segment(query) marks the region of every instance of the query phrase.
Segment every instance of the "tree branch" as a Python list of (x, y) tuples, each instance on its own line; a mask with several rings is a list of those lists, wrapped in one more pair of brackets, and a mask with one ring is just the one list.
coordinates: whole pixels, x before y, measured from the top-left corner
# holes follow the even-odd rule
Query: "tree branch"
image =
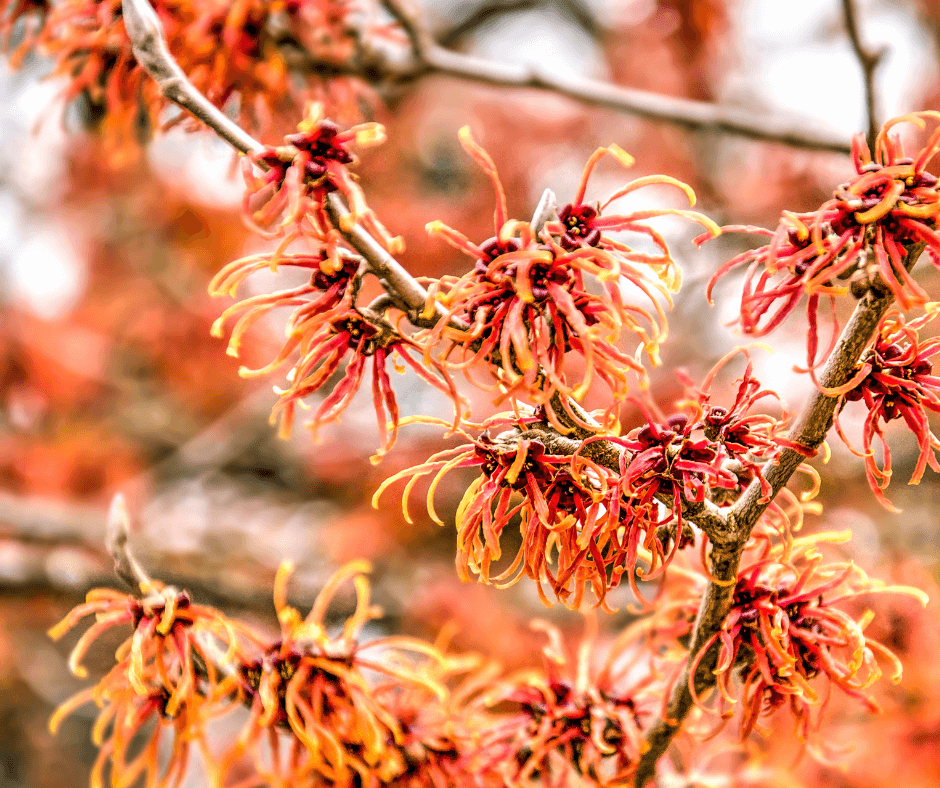
[(842, 0), (842, 8), (846, 28), (854, 54), (861, 67), (863, 75), (867, 121), (867, 127), (866, 136), (870, 150), (874, 151), (876, 137), (881, 124), (878, 120), (877, 103), (877, 95), (875, 83), (875, 73), (884, 54), (884, 50), (874, 51), (864, 46), (861, 40), (856, 8), (854, 0)]
[(498, 87), (535, 89), (555, 93), (582, 103), (701, 131), (728, 133), (756, 140), (782, 143), (793, 147), (847, 154), (851, 148), (841, 136), (810, 130), (814, 124), (805, 120), (754, 113), (744, 109), (673, 97), (596, 80), (545, 73), (526, 65), (499, 63), (451, 51), (437, 44), (416, 15), (399, 0), (382, 0), (382, 4), (405, 31), (411, 44), (414, 63), (408, 68), (392, 65), (378, 55), (370, 59), (369, 68), (392, 82), (407, 82), (432, 74), (444, 75)]
[(147, 593), (153, 586), (153, 581), (136, 559), (131, 550), (129, 543), (130, 517), (124, 496), (118, 492), (113, 499), (108, 512), (105, 545), (114, 562), (114, 572), (136, 593)]
[[(690, 645), (690, 654), (695, 654), (718, 632), (730, 608), (739, 562), (751, 530), (773, 498), (780, 491), (806, 456), (791, 449), (785, 449), (767, 467), (764, 474), (772, 489), (771, 496), (763, 498), (758, 480), (751, 484), (726, 517), (712, 502), (683, 503), (683, 515), (702, 529), (714, 544), (709, 558), (714, 582), (709, 584), (701, 602)], [(371, 270), (396, 300), (406, 306), (418, 325), (436, 321), (424, 312), (427, 306), (427, 291), (359, 225), (343, 226), (348, 210), (337, 195), (330, 196), (327, 209), (346, 241), (362, 254)], [(836, 387), (846, 380), (891, 304), (892, 295), (873, 289), (861, 300), (820, 377), (823, 387)], [(665, 751), (693, 706), (688, 663), (675, 685), (664, 718), (653, 725), (647, 735), (648, 750), (642, 756), (635, 783), (640, 787), (652, 778), (658, 757)], [(200, 118), (241, 151), (259, 150), (261, 145), (242, 132), (233, 134), (221, 113), (188, 95), (199, 93), (177, 69), (157, 69), (157, 75), (173, 74), (172, 90), (165, 94), (185, 108), (200, 107)], [(830, 427), (838, 399), (816, 391), (792, 430), (789, 439), (805, 447), (809, 454), (818, 448)], [(440, 51), (403, 11), (398, 18), (411, 39), (416, 52), (458, 70), (472, 60)], [(698, 694), (713, 686), (718, 649), (715, 645), (701, 659), (692, 681)], [(604, 465), (619, 469), (620, 449), (597, 439), (584, 448), (585, 453)], [(500, 84), (508, 72), (484, 61), (474, 61), (473, 78)], [(164, 45), (156, 47), (153, 37), (134, 45), (148, 57), (141, 62), (149, 69), (155, 56), (170, 57)], [(519, 79), (517, 86), (544, 87), (538, 79)], [(910, 251), (906, 263), (910, 268), (920, 252), (920, 247)], [(592, 434), (583, 428), (573, 429), (573, 435), (583, 440)], [(707, 122), (723, 128), (725, 121), (715, 117)], [(174, 98), (178, 91), (188, 97), (185, 102)], [(139, 5), (143, 0), (125, 0), (125, 5)], [(752, 136), (769, 139), (765, 133), (755, 130)], [(572, 440), (570, 448), (577, 451), (581, 441)], [(584, 411), (574, 403), (569, 403), (580, 415)], [(805, 147), (820, 147), (818, 139)]]
[(403, 62), (374, 47), (363, 47), (355, 63), (339, 63), (319, 58), (297, 48), (297, 42), (293, 41), (286, 59), (299, 69), (325, 76), (340, 75), (354, 76), (368, 83), (389, 86), (404, 85), (430, 75), (441, 75), (497, 87), (540, 90), (564, 96), (580, 103), (699, 131), (737, 135), (757, 141), (780, 143), (798, 148), (848, 155), (851, 149), (841, 135), (814, 130), (815, 124), (812, 119), (752, 112), (746, 109), (669, 96), (649, 91), (619, 86), (605, 81), (546, 73), (526, 65), (500, 63), (456, 52), (439, 45), (422, 25), (416, 16), (396, 0), (383, 0), (383, 5), (401, 26), (409, 39), (411, 62)]
[[(763, 469), (772, 494), (765, 496), (762, 492), (760, 480), (754, 480), (734, 505), (727, 518), (730, 534), (725, 544), (715, 544), (710, 554), (711, 572), (714, 581), (709, 583), (698, 612), (689, 649), (690, 658), (719, 631), (730, 609), (741, 556), (755, 524), (807, 456), (787, 447)], [(873, 288), (860, 300), (819, 378), (820, 385), (827, 390), (842, 385), (849, 379), (859, 360), (893, 301), (892, 293)], [(663, 754), (692, 708), (689, 669), (691, 658), (674, 686), (664, 717), (651, 727), (646, 738), (649, 748), (643, 756), (637, 774), (635, 785), (640, 788), (653, 778), (656, 761)], [(816, 388), (789, 433), (788, 440), (805, 448), (808, 455), (814, 454), (829, 432), (839, 399)], [(696, 693), (701, 695), (714, 685), (719, 644), (715, 643), (700, 661), (693, 679)], [(906, 269), (912, 268), (924, 247), (920, 244), (909, 250), (905, 260)]]

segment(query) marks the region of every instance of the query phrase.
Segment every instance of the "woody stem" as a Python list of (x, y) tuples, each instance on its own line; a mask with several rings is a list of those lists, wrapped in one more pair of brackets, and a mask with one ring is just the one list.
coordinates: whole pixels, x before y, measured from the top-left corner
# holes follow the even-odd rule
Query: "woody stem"
[[(716, 641), (699, 661), (694, 677), (690, 676), (691, 659), (719, 631), (730, 609), (741, 556), (755, 524), (806, 457), (815, 453), (831, 428), (839, 397), (826, 395), (822, 390), (816, 388), (789, 433), (788, 441), (804, 448), (805, 454), (787, 447), (764, 467), (764, 476), (771, 489), (770, 495), (763, 494), (760, 480), (753, 480), (727, 516), (728, 541), (713, 544), (709, 559), (712, 578), (700, 604), (689, 648), (690, 658), (674, 686), (663, 717), (652, 725), (646, 736), (647, 750), (641, 758), (634, 785), (641, 788), (654, 777), (656, 763), (680, 729), (683, 721), (694, 706), (689, 684), (693, 684), (697, 695), (704, 694), (715, 685), (714, 671), (719, 653), (719, 645)], [(851, 377), (863, 352), (870, 342), (893, 300), (891, 292), (871, 289), (860, 301), (843, 331), (819, 378), (822, 389), (833, 389), (843, 384)], [(910, 249), (904, 261), (907, 269), (912, 267), (923, 249), (921, 244)]]

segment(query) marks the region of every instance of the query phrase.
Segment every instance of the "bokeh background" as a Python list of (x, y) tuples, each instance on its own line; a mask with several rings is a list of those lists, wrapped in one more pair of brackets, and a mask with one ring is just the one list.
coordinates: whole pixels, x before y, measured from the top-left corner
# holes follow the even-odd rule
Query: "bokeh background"
[[(53, 644), (45, 632), (93, 586), (113, 583), (102, 541), (107, 504), (118, 490), (127, 494), (136, 519), (135, 545), (150, 573), (234, 614), (271, 622), (270, 585), (279, 562), (289, 557), (299, 568), (291, 590), (298, 605), (310, 600), (336, 565), (355, 556), (373, 560), (377, 598), (387, 613), (376, 628), (433, 636), (448, 621), (457, 624), (457, 645), (487, 652), (511, 667), (538, 659), (538, 640), (526, 626), (532, 616), (547, 616), (576, 635), (583, 624), (575, 613), (543, 608), (530, 584), (503, 590), (458, 582), (453, 569), (454, 533), (420, 516), (407, 526), (392, 490), (378, 511), (369, 502), (381, 479), (426, 457), (440, 445), (435, 431), (405, 427), (394, 451), (377, 467), (368, 462), (377, 441), (368, 399), (313, 441), (302, 427), (290, 441), (278, 440), (269, 424), (271, 381), (245, 381), (208, 328), (226, 304), (207, 296), (207, 281), (226, 262), (266, 246), (240, 220), (241, 180), (229, 149), (210, 136), (170, 132), (120, 161), (105, 152), (96, 131), (96, 107), (83, 96), (65, 106), (47, 59), (31, 54), (16, 71), (0, 60), (0, 786), (82, 786), (96, 751), (89, 741), (91, 711), (74, 715), (54, 739), (46, 728), (50, 712), (80, 686), (64, 665), (70, 641)], [(491, 186), (459, 147), (456, 130), (467, 123), (497, 162), (514, 214), (527, 218), (546, 186), (571, 195), (589, 152), (614, 141), (637, 157), (633, 175), (663, 172), (691, 183), (703, 210), (718, 221), (774, 226), (779, 209), (810, 210), (851, 172), (849, 158), (646, 121), (545, 93), (501, 89), (432, 76), (378, 96), (367, 112), (387, 126), (389, 142), (363, 156), (362, 183), (377, 214), (408, 246), (402, 261), (421, 276), (461, 271), (467, 261), (425, 235), (424, 224), (438, 218), (478, 240), (491, 235)], [(866, 127), (862, 74), (850, 47), (839, 0), (485, 0), (425, 2), (426, 19), (440, 42), (461, 51), (658, 92), (802, 118), (807, 126), (850, 137)], [(891, 494), (904, 513), (893, 516), (874, 503), (860, 462), (834, 441), (821, 493), (825, 513), (806, 522), (806, 530), (853, 528), (856, 538), (841, 551), (876, 576), (919, 586), (932, 595), (927, 611), (902, 599), (874, 600), (879, 615), (870, 631), (899, 653), (907, 667), (904, 683), (879, 690), (886, 713), (872, 718), (832, 697), (828, 741), (851, 750), (842, 769), (799, 756), (784, 718), (764, 745), (766, 764), (729, 778), (703, 754), (691, 784), (816, 785), (870, 788), (940, 786), (940, 633), (938, 516), (940, 488), (930, 471), (919, 487), (905, 487), (917, 450), (912, 437), (890, 430), (897, 468)], [(671, 335), (652, 392), (667, 412), (680, 390), (674, 367), (698, 376), (741, 340), (730, 327), (740, 290), (733, 280), (718, 286), (715, 308), (707, 307), (703, 286), (717, 266), (748, 239), (723, 240), (695, 251), (692, 226), (662, 221), (687, 277), (670, 319)], [(864, 42), (885, 52), (877, 77), (880, 117), (939, 106), (940, 3), (929, 0), (859, 0)], [(759, 376), (798, 407), (810, 384), (791, 369), (803, 359), (801, 319), (771, 338), (774, 354), (757, 353)], [(397, 385), (405, 413), (447, 413), (447, 404), (405, 377)], [(246, 362), (267, 358), (279, 337), (277, 318), (254, 330)], [(599, 197), (625, 179), (610, 165), (600, 170), (591, 190)], [(439, 511), (452, 511), (463, 489), (456, 477), (441, 490)], [(622, 611), (601, 622), (611, 632), (628, 620), (626, 590), (610, 599)], [(644, 190), (636, 200), (678, 207), (668, 190)], [(845, 424), (857, 436), (861, 415), (847, 410)], [(940, 278), (921, 262), (928, 288), (940, 288)], [(635, 427), (640, 416), (624, 408), (624, 423)], [(274, 284), (261, 275), (251, 282), (259, 291)]]

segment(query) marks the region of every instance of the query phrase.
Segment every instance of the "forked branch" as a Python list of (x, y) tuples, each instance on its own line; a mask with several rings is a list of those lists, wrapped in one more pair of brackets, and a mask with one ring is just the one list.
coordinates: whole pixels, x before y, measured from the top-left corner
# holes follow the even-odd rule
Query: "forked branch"
[[(230, 122), (222, 112), (205, 99), (176, 64), (167, 48), (159, 20), (146, 0), (124, 0), (123, 5), (129, 33), (133, 36), (133, 46), (141, 64), (158, 83), (166, 96), (185, 109), (198, 108), (198, 118), (240, 152), (247, 154), (263, 149), (262, 144)], [(439, 303), (434, 304), (434, 315), (425, 314), (428, 301), (426, 289), (362, 226), (349, 221), (350, 212), (339, 195), (334, 193), (327, 198), (327, 211), (344, 238), (364, 259), (371, 273), (376, 276), (396, 304), (404, 310), (414, 325), (428, 327), (436, 324), (444, 311)], [(724, 515), (709, 500), (701, 503), (683, 503), (683, 516), (700, 527), (715, 542), (723, 541), (726, 528)], [(596, 441), (585, 450), (593, 460), (614, 470), (619, 470), (622, 449), (603, 441)], [(544, 194), (535, 213), (534, 222), (544, 221), (554, 210), (554, 195), (549, 191)], [(567, 406), (588, 424), (591, 417), (572, 400)], [(572, 434), (583, 439), (594, 434), (571, 422)], [(558, 402), (556, 412), (563, 414), (568, 410)]]
[[(690, 655), (697, 655), (701, 649), (720, 629), (730, 610), (741, 556), (755, 524), (806, 457), (815, 453), (831, 428), (839, 398), (816, 389), (789, 433), (788, 440), (804, 448), (805, 454), (790, 448), (785, 449), (764, 468), (764, 475), (771, 488), (770, 496), (763, 495), (760, 480), (753, 481), (728, 514), (729, 538), (725, 544), (715, 544), (710, 555), (710, 571), (714, 579), (709, 585), (700, 605), (689, 650)], [(693, 700), (689, 687), (693, 682), (697, 696), (706, 693), (715, 683), (714, 672), (720, 647), (717, 641), (698, 663), (694, 678), (689, 675), (689, 661), (676, 683), (666, 709), (666, 715), (652, 726), (647, 736), (649, 748), (643, 756), (637, 773), (636, 786), (640, 788), (653, 778), (656, 761), (665, 751), (693, 707)], [(859, 302), (819, 378), (822, 389), (833, 389), (845, 383), (851, 376), (863, 352), (874, 336), (894, 297), (889, 292), (871, 289)], [(916, 245), (908, 253), (904, 263), (907, 269), (912, 268), (924, 246)]]
[[(773, 494), (762, 498), (759, 482), (754, 481), (726, 517), (713, 503), (683, 503), (683, 516), (701, 527), (712, 543), (710, 571), (716, 580), (708, 586), (700, 607), (689, 651), (695, 655), (721, 626), (729, 610), (740, 558), (753, 526), (806, 456), (788, 448), (769, 464), (764, 472)], [(125, 16), (141, 64), (155, 77), (167, 97), (189, 110), (240, 151), (247, 154), (261, 149), (260, 144), (228, 121), (223, 114), (204, 99), (176, 65), (166, 47), (158, 20), (144, 0), (124, 0)], [(327, 210), (346, 241), (362, 255), (372, 273), (378, 277), (396, 305), (403, 309), (418, 326), (432, 318), (423, 315), (427, 302), (427, 291), (361, 226), (350, 222), (348, 209), (337, 194), (329, 196)], [(823, 386), (833, 387), (845, 382), (890, 304), (893, 297), (872, 291), (862, 299), (820, 378)], [(653, 725), (647, 736), (648, 748), (641, 760), (635, 784), (644, 785), (653, 775), (657, 759), (666, 749), (692, 707), (688, 674), (677, 681), (664, 719)], [(790, 439), (812, 453), (821, 443), (830, 426), (838, 399), (816, 392), (792, 430)], [(453, 61), (453, 53), (442, 53), (411, 17), (392, 10), (410, 37), (417, 56), (444, 69), (466, 67), (466, 61)], [(589, 445), (592, 460), (613, 468), (620, 468), (621, 449), (598, 439)], [(700, 660), (693, 681), (697, 691), (704, 692), (713, 684), (717, 649), (713, 649)], [(478, 79), (494, 66), (480, 61), (473, 78)], [(506, 84), (505, 74), (489, 71), (492, 84)], [(542, 87), (538, 79), (519, 78), (519, 86)], [(571, 430), (576, 439), (589, 437), (583, 430)], [(817, 140), (807, 143), (807, 147), (825, 147)], [(910, 266), (918, 255), (912, 251), (907, 261)], [(581, 442), (569, 439), (573, 451)], [(573, 413), (584, 413), (573, 402)], [(753, 136), (772, 138), (755, 130)], [(727, 122), (711, 117), (710, 124)], [(392, 2), (389, 10), (400, 8)]]
[(417, 16), (400, 0), (382, 0), (382, 4), (405, 31), (412, 49), (413, 64), (407, 69), (391, 67), (381, 61), (369, 63), (393, 81), (404, 82), (433, 74), (437, 74), (499, 87), (531, 89), (555, 93), (582, 103), (701, 131), (732, 134), (755, 140), (782, 143), (793, 147), (847, 154), (851, 150), (842, 137), (813, 130), (807, 121), (756, 113), (743, 109), (687, 99), (678, 98), (590, 79), (559, 75), (525, 65), (500, 63), (455, 52), (438, 45)]

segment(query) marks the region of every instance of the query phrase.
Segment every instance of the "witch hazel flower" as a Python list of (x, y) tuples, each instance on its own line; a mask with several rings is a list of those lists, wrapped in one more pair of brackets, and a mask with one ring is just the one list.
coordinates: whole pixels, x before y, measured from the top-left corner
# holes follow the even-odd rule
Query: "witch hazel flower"
[[(549, 222), (538, 232), (528, 223), (509, 219), (504, 192), (491, 158), (464, 127), (460, 133), (461, 144), (492, 180), (496, 194), (495, 235), (479, 245), (441, 222), (431, 222), (427, 229), (476, 260), (474, 268), (462, 277), (443, 277), (428, 293), (443, 309), (443, 317), (428, 334), (428, 346), (445, 341), (444, 357), (459, 356), (452, 366), (463, 369), (482, 361), (490, 363), (505, 398), (524, 399), (546, 407), (554, 427), (563, 429), (556, 410), (555, 394), (583, 398), (595, 377), (606, 383), (615, 402), (627, 394), (627, 373), (646, 376), (639, 356), (644, 352), (656, 362), (658, 343), (665, 332), (665, 315), (658, 298), (668, 300), (670, 289), (678, 285), (678, 272), (662, 240), (643, 220), (668, 213), (693, 214), (669, 210), (636, 212), (627, 216), (598, 219), (594, 208), (567, 205), (567, 222)], [(601, 230), (630, 230), (651, 236), (663, 252), (660, 256), (635, 253), (626, 245), (601, 235)], [(586, 181), (598, 160), (608, 153), (627, 165), (633, 160), (614, 145), (596, 152), (587, 166), (578, 202), (582, 199)], [(577, 384), (569, 383), (565, 368), (569, 353), (582, 358), (584, 368)], [(623, 330), (635, 335), (641, 343), (634, 356), (622, 351), (617, 344)], [(651, 306), (644, 308), (626, 303), (621, 288), (632, 284)], [(590, 428), (570, 407), (565, 409), (565, 419)], [(611, 200), (646, 183), (633, 182)], [(711, 222), (695, 213), (695, 218), (710, 228)], [(647, 182), (674, 182), (664, 176)]]
[[(749, 348), (743, 347), (734, 349), (716, 363), (699, 386), (683, 373), (679, 375), (686, 385), (687, 397), (684, 403), (690, 410), (691, 418), (696, 421), (708, 439), (720, 444), (727, 459), (735, 465), (734, 472), (742, 483), (758, 478), (764, 497), (770, 498), (771, 488), (763, 474), (763, 466), (783, 448), (790, 448), (806, 455), (808, 450), (784, 438), (783, 433), (788, 424), (789, 416), (781, 396), (774, 390), (763, 387), (754, 374), (754, 367)], [(737, 386), (732, 404), (728, 407), (712, 403), (712, 387), (717, 377), (730, 361), (740, 355), (746, 359), (746, 369), (735, 382)], [(754, 409), (759, 404), (772, 403), (780, 412), (779, 417)]]
[(627, 784), (633, 777), (643, 749), (643, 723), (658, 706), (652, 673), (635, 670), (643, 659), (638, 644), (638, 627), (631, 627), (606, 648), (600, 665), (594, 659), (597, 655), (597, 621), (589, 616), (585, 633), (573, 657), (558, 628), (543, 620), (532, 621), (532, 628), (545, 634), (544, 667), (515, 674), (498, 682), (482, 699), (489, 707), (511, 705), (519, 710), (498, 716), (484, 733), (483, 755), (498, 769), (502, 770), (510, 786), (610, 786)]
[[(887, 499), (884, 492), (892, 477), (892, 454), (884, 434), (884, 427), (892, 421), (902, 420), (917, 439), (919, 454), (909, 484), (918, 484), (928, 466), (940, 473), (936, 452), (940, 447), (940, 442), (930, 429), (928, 418), (929, 413), (940, 413), (940, 378), (933, 373), (932, 359), (940, 350), (940, 338), (921, 339), (918, 330), (934, 319), (940, 309), (940, 304), (930, 303), (924, 316), (908, 321), (899, 313), (890, 313), (883, 319), (873, 345), (863, 355), (855, 373), (845, 385), (826, 392), (841, 397), (835, 416), (835, 424), (838, 434), (854, 454), (864, 457), (867, 480), (878, 501), (889, 510), (898, 511)], [(861, 402), (868, 410), (863, 427), (863, 452), (855, 451), (838, 418), (849, 402)], [(876, 439), (881, 445), (881, 462), (879, 467), (874, 446)]]
[[(589, 593), (597, 606), (606, 606), (605, 597), (621, 576), (612, 571), (612, 540), (607, 528), (606, 513), (610, 496), (616, 494), (616, 474), (584, 457), (552, 452), (558, 436), (546, 430), (538, 415), (523, 419), (499, 416), (478, 425), (485, 431), (477, 437), (458, 431), (468, 442), (435, 454), (424, 463), (397, 473), (384, 482), (372, 500), (375, 506), (388, 486), (407, 478), (402, 500), (404, 517), (411, 522), (408, 501), (415, 485), (424, 477), (431, 480), (427, 496), (427, 511), (435, 522), (444, 525), (434, 507), (435, 492), (446, 475), (461, 468), (479, 468), (480, 474), (468, 487), (456, 511), (458, 575), (466, 581), (474, 577), (501, 587), (512, 585), (525, 576), (535, 580), (540, 598), (547, 606), (553, 603), (543, 586), (547, 585), (555, 599), (576, 610)], [(502, 540), (507, 529), (519, 529), (523, 540), (511, 562), (497, 571), (494, 567), (503, 557)], [(510, 427), (492, 438), (486, 430)]]
[(736, 585), (731, 610), (722, 627), (694, 656), (690, 676), (695, 674), (695, 665), (716, 641), (720, 647), (716, 672), (718, 694), (713, 708), (707, 708), (692, 690), (696, 703), (705, 710), (729, 718), (739, 707), (742, 738), (757, 728), (760, 716), (779, 708), (787, 706), (797, 722), (797, 734), (804, 742), (819, 725), (819, 717), (829, 697), (825, 683), (836, 687), (871, 711), (878, 710), (867, 689), (884, 674), (880, 662), (890, 665), (892, 682), (899, 682), (902, 669), (896, 657), (884, 646), (864, 634), (872, 615), (853, 616), (846, 609), (856, 598), (875, 593), (899, 593), (912, 595), (926, 605), (926, 596), (920, 590), (903, 586), (889, 586), (869, 578), (853, 563), (825, 564), (818, 548), (821, 543), (846, 541), (851, 534), (843, 532), (802, 537), (789, 546), (764, 546), (756, 556), (746, 557)]
[[(450, 699), (448, 685), (479, 666), (473, 655), (446, 655), (433, 643), (396, 635), (360, 642), (363, 627), (382, 614), (371, 602), (367, 561), (354, 561), (340, 568), (326, 583), (306, 616), (287, 603), (287, 585), (293, 566), (283, 563), (274, 580), (274, 602), (281, 631), (275, 639), (191, 601), (186, 593), (149, 579), (140, 597), (97, 589), (49, 633), (56, 639), (92, 614), (96, 618), (75, 645), (68, 664), (79, 678), (87, 675), (81, 663), (89, 648), (106, 633), (126, 626), (132, 633), (116, 651), (114, 667), (95, 685), (62, 704), (49, 723), (53, 733), (68, 714), (92, 701), (101, 709), (91, 735), (100, 752), (92, 771), (91, 784), (130, 786), (142, 781), (157, 788), (176, 786), (187, 776), (193, 748), (198, 749), (207, 785), (308, 785), (419, 786), (408, 778), (414, 753), (424, 747), (441, 774), (460, 774), (467, 762), (435, 750), (455, 728), (450, 723), (461, 698)], [(241, 706), (249, 711), (231, 745), (219, 753), (210, 745), (207, 724)], [(355, 608), (335, 632), (326, 628), (334, 597), (348, 583), (355, 593)], [(420, 701), (427, 714), (420, 727), (405, 706)], [(468, 749), (473, 737), (468, 733), (460, 745)], [(246, 766), (254, 773), (245, 783)]]
[[(833, 197), (813, 212), (799, 213), (784, 211), (775, 231), (749, 226), (725, 226), (721, 231), (757, 233), (769, 239), (765, 246), (739, 254), (718, 269), (706, 290), (710, 300), (715, 283), (734, 269), (745, 268), (739, 320), (743, 333), (758, 337), (773, 331), (792, 313), (806, 294), (809, 323), (807, 367), (815, 370), (828, 353), (819, 353), (818, 312), (820, 305), (852, 292), (858, 298), (870, 289), (891, 293), (905, 310), (924, 305), (929, 298), (904, 267), (907, 254), (916, 244), (925, 244), (926, 254), (940, 266), (940, 235), (937, 231), (940, 202), (937, 177), (925, 169), (940, 149), (940, 128), (934, 130), (915, 157), (907, 157), (894, 127), (910, 123), (922, 129), (930, 122), (940, 122), (940, 113), (931, 111), (908, 114), (888, 121), (876, 138), (874, 158), (861, 135), (852, 142), (857, 176), (835, 189)], [(709, 238), (704, 235), (695, 240), (700, 244)]]
[[(95, 621), (81, 636), (70, 654), (69, 669), (80, 678), (88, 676), (82, 662), (89, 649), (107, 632), (127, 628), (131, 633), (115, 652), (115, 665), (98, 683), (62, 704), (50, 719), (49, 728), (54, 734), (65, 717), (80, 707), (93, 702), (100, 708), (91, 736), (100, 750), (90, 777), (92, 785), (104, 785), (104, 769), (108, 768), (112, 785), (131, 785), (144, 776), (148, 785), (161, 786), (177, 785), (185, 774), (191, 747), (198, 746), (208, 764), (212, 761), (203, 733), (208, 720), (230, 707), (239, 690), (232, 678), (217, 668), (206, 651), (206, 638), (220, 644), (235, 658), (241, 645), (236, 626), (212, 609), (193, 603), (186, 592), (154, 582), (140, 597), (97, 588), (48, 634), (56, 640), (92, 614)], [(174, 742), (169, 760), (164, 758), (163, 746), (168, 738)]]
[[(616, 494), (608, 498), (605, 533), (609, 534), (608, 564), (618, 575), (628, 571), (637, 597), (643, 599), (634, 584), (637, 574), (648, 580), (659, 576), (672, 562), (680, 550), (695, 543), (697, 534), (683, 516), (683, 505), (710, 501), (718, 507), (729, 507), (752, 480), (758, 480), (766, 497), (771, 491), (762, 469), (788, 442), (779, 435), (787, 421), (785, 411), (779, 418), (753, 409), (764, 400), (779, 402), (778, 394), (762, 387), (753, 374), (753, 366), (746, 349), (736, 349), (719, 361), (699, 386), (683, 373), (679, 374), (686, 387), (686, 397), (678, 403), (682, 411), (666, 417), (655, 408), (637, 401), (647, 423), (619, 437), (588, 438), (585, 447), (600, 439), (622, 447)], [(774, 533), (789, 539), (792, 518), (796, 529), (800, 525), (805, 504), (789, 491), (783, 491), (780, 505), (775, 501), (769, 505), (765, 523)], [(717, 375), (739, 353), (747, 358), (746, 370), (738, 380), (733, 403), (728, 407), (712, 403), (711, 389)], [(641, 554), (647, 567), (637, 566)]]
[(209, 284), (212, 295), (233, 295), (246, 278), (256, 271), (282, 267), (311, 271), (309, 281), (290, 289), (250, 297), (226, 309), (212, 326), (212, 336), (221, 336), (226, 322), (237, 314), (226, 353), (238, 358), (245, 333), (259, 320), (275, 309), (292, 308), (285, 327), (286, 339), (275, 359), (259, 369), (240, 368), (242, 377), (268, 376), (297, 355), (287, 376), (289, 385), (286, 389), (275, 388), (280, 397), (272, 412), (272, 422), (280, 419), (280, 435), (285, 438), (291, 435), (296, 407), (307, 407), (303, 400), (321, 390), (348, 358), (343, 378), (318, 406), (309, 425), (312, 430), (339, 418), (353, 400), (371, 366), (373, 402), (382, 442), (379, 457), (393, 446), (398, 432), (399, 410), (387, 366), (390, 361), (399, 373), (409, 369), (423, 380), (447, 395), (455, 403), (455, 424), (465, 406), (446, 367), (434, 358), (423, 360), (423, 348), (395, 328), (384, 315), (367, 308), (358, 310), (352, 306), (359, 285), (360, 258), (328, 245), (316, 253), (282, 253), (275, 258), (263, 253), (228, 264)]
[[(367, 371), (371, 371), (373, 404), (382, 441), (377, 457), (384, 455), (396, 442), (401, 414), (388, 370), (389, 362), (400, 373), (410, 370), (425, 382), (447, 395), (454, 404), (455, 417), (452, 429), (460, 421), (464, 404), (447, 369), (437, 359), (422, 360), (423, 347), (399, 331), (383, 316), (367, 308), (355, 309), (341, 302), (337, 308), (319, 310), (302, 301), (286, 326), (287, 340), (275, 359), (265, 366), (257, 369), (241, 368), (238, 374), (248, 378), (267, 375), (281, 366), (296, 353), (298, 357), (287, 374), (288, 388), (274, 388), (280, 397), (272, 412), (272, 423), (280, 419), (280, 435), (285, 438), (291, 434), (297, 407), (310, 408), (303, 400), (323, 389), (346, 360), (343, 377), (315, 408), (308, 426), (315, 433), (324, 424), (338, 419), (349, 406), (365, 379)], [(232, 339), (236, 348), (246, 321), (252, 319), (253, 313), (249, 312), (236, 327)], [(265, 310), (271, 305), (265, 301), (253, 305), (254, 310)]]
[[(641, 543), (649, 552), (649, 567), (642, 571), (644, 579), (653, 579), (662, 573), (680, 549), (690, 545), (695, 540), (683, 525), (682, 502), (702, 502), (714, 489), (733, 489), (739, 484), (736, 475), (722, 466), (725, 455), (720, 445), (701, 434), (700, 425), (686, 414), (678, 413), (664, 419), (647, 412), (647, 424), (628, 433), (625, 437), (610, 439), (624, 449), (618, 482), (619, 496), (612, 501), (609, 531), (623, 534), (620, 546), (621, 557), (616, 561), (619, 572), (629, 571), (632, 582)], [(660, 505), (661, 500), (669, 501), (667, 505)]]
[[(382, 612), (371, 604), (367, 561), (353, 561), (339, 569), (327, 582), (306, 617), (287, 603), (287, 583), (294, 568), (288, 563), (282, 564), (275, 579), (274, 600), (281, 631), (279, 640), (255, 643), (256, 655), (248, 654), (237, 669), (242, 695), (250, 710), (249, 718), (233, 746), (219, 759), (218, 773), (223, 780), (241, 758), (249, 756), (259, 776), (276, 784), (300, 784), (371, 785), (376, 778), (380, 785), (389, 784), (406, 769), (396, 745), (403, 737), (399, 722), (380, 699), (391, 692), (386, 683), (399, 687), (414, 686), (439, 702), (446, 696), (446, 688), (420, 666), (445, 659), (431, 643), (394, 635), (363, 643), (358, 642), (362, 628)], [(326, 631), (326, 617), (338, 589), (350, 581), (355, 589), (356, 607), (335, 636)], [(289, 745), (282, 756), (278, 740), (286, 735)]]
[(331, 121), (321, 118), (321, 105), (312, 105), (306, 119), (299, 124), (297, 133), (286, 136), (282, 146), (265, 146), (261, 151), (247, 155), (243, 161), (243, 173), (247, 187), (243, 200), (243, 214), (248, 224), (258, 233), (268, 238), (285, 237), (281, 248), (301, 235), (324, 242), (335, 241), (335, 231), (326, 210), (326, 198), (333, 193), (340, 193), (348, 203), (351, 212), (344, 220), (346, 229), (359, 223), (390, 252), (397, 253), (403, 249), (400, 239), (392, 237), (366, 203), (365, 196), (349, 168), (358, 162), (352, 148), (378, 145), (385, 140), (384, 127), (375, 123), (360, 124), (344, 131)]
[[(678, 292), (681, 282), (681, 271), (671, 255), (662, 235), (645, 222), (654, 218), (673, 215), (687, 219), (705, 227), (709, 234), (717, 235), (720, 229), (711, 219), (695, 211), (667, 208), (637, 210), (626, 214), (605, 213), (614, 202), (644, 187), (656, 185), (672, 186), (683, 192), (692, 208), (696, 202), (695, 194), (687, 184), (667, 175), (651, 175), (634, 179), (618, 189), (602, 203), (586, 204), (585, 197), (589, 180), (599, 162), (608, 155), (625, 168), (631, 168), (636, 160), (616, 145), (596, 149), (586, 163), (578, 189), (572, 202), (559, 209), (557, 220), (546, 221), (542, 235), (553, 240), (569, 251), (582, 251), (597, 267), (597, 275), (614, 299), (621, 298), (617, 283), (620, 276), (630, 276), (638, 266), (652, 270), (670, 293)], [(628, 232), (647, 236), (659, 251), (658, 255), (638, 251), (609, 233)]]

